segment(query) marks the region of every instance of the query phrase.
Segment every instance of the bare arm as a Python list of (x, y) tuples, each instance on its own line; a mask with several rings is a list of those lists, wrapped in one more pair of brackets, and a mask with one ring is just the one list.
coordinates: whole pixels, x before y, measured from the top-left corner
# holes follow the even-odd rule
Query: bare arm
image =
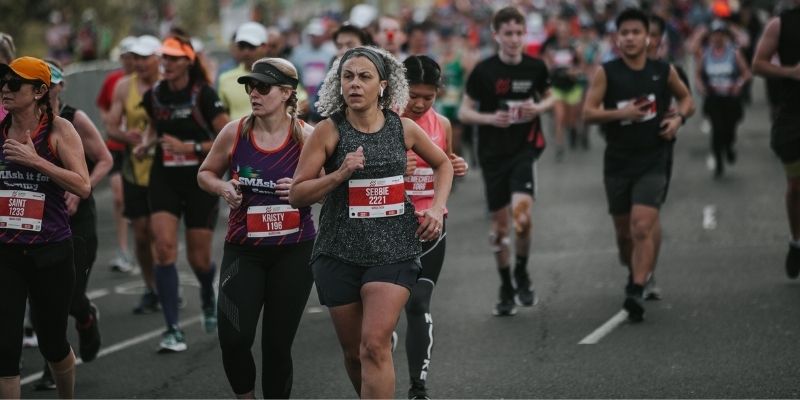
[(465, 93), (462, 98), (462, 102), (458, 111), (458, 117), (464, 124), (485, 125), (492, 125), (500, 127), (506, 127), (510, 125), (509, 113), (506, 111), (497, 111), (494, 113), (483, 113), (478, 111), (476, 102), (470, 96)]
[(668, 86), (675, 99), (676, 99), (678, 112), (686, 118), (688, 118), (695, 113), (695, 109), (694, 102), (688, 89), (684, 84), (676, 70), (673, 66), (670, 66), (668, 81)]
[(128, 88), (130, 84), (130, 77), (122, 77), (115, 87), (112, 96), (112, 101), (111, 106), (104, 121), (106, 125), (106, 130), (109, 137), (121, 142), (134, 145), (138, 144), (131, 141), (132, 137), (129, 136), (121, 129), (123, 121), (125, 99), (128, 94)]
[(622, 119), (624, 119), (621, 110), (617, 109), (611, 110), (605, 110), (603, 106), (603, 99), (605, 95), (607, 82), (604, 68), (598, 68), (588, 89), (585, 102), (583, 116), (586, 123), (593, 123), (600, 124)]
[(233, 180), (225, 181), (222, 178), (229, 167), (229, 157), (233, 148), (237, 136), (237, 132), (239, 121), (236, 120), (223, 127), (213, 143), (205, 159), (201, 165), (198, 172), (197, 179), (199, 187), (209, 193), (223, 197), (232, 208), (237, 208), (241, 203), (241, 195), (238, 191), (238, 182), (234, 182)]
[(334, 189), (349, 178), (356, 169), (363, 169), (364, 158), (362, 151), (359, 159), (358, 152), (349, 153), (345, 161), (337, 171), (320, 177), (320, 173), (326, 161), (333, 153), (338, 142), (338, 133), (332, 121), (328, 119), (321, 122), (316, 126), (313, 133), (303, 147), (295, 173), (294, 180), (289, 193), (289, 203), (296, 208), (308, 206), (321, 200)]
[(88, 116), (82, 111), (77, 111), (73, 123), (75, 129), (80, 137), (86, 157), (93, 161), (94, 167), (90, 173), (90, 182), (92, 187), (96, 187), (102, 179), (106, 176), (113, 166), (113, 159), (104, 142), (102, 136)]
[(740, 72), (740, 76), (737, 82), (737, 92), (748, 82), (752, 79), (752, 73), (743, 55), (740, 51), (736, 51), (736, 61), (738, 68)]
[(769, 78), (787, 78), (800, 80), (800, 64), (793, 66), (784, 66), (776, 65), (771, 62), (772, 58), (776, 53), (778, 49), (778, 42), (780, 34), (780, 18), (773, 18), (767, 25), (757, 46), (753, 61), (752, 68), (754, 74)]

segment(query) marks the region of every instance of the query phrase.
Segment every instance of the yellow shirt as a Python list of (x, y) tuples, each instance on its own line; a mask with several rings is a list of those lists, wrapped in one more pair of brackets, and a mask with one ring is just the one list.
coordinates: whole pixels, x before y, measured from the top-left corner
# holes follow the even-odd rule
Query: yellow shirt
[(224, 106), (228, 111), (231, 120), (235, 120), (250, 114), (251, 110), (250, 99), (244, 89), (244, 85), (238, 83), (237, 79), (242, 76), (246, 75), (249, 71), (245, 69), (244, 64), (239, 64), (237, 67), (220, 75), (218, 82), (218, 95)]
[[(124, 112), (127, 129), (137, 129), (144, 133), (149, 122), (149, 118), (145, 110), (141, 105), (143, 93), (139, 93), (138, 86), (138, 76), (132, 75), (129, 81), (129, 85), (128, 95), (125, 100), (124, 107)], [(139, 186), (149, 186), (150, 171), (153, 161), (152, 153), (140, 158), (133, 155), (133, 146), (128, 145), (125, 160), (123, 164), (123, 177), (129, 182)]]

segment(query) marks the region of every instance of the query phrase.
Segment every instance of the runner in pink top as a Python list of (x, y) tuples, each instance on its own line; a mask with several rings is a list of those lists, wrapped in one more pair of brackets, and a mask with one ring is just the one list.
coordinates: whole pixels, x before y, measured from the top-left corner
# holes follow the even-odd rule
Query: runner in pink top
[[(411, 385), (408, 398), (428, 398), (426, 383), (433, 345), (433, 321), (430, 310), (431, 295), (443, 265), (445, 250), (446, 227), (444, 225), (439, 240), (426, 242), (421, 257), (422, 271), (406, 305), (407, 326), (406, 347)], [(409, 83), (409, 101), (402, 115), (411, 119), (418, 124), (431, 140), (447, 154), (451, 160), (455, 176), (465, 176), (468, 168), (465, 160), (452, 152), (452, 128), (449, 120), (435, 111), (432, 106), (435, 101), (437, 92), (442, 84), (440, 66), (428, 56), (411, 56), (405, 60), (404, 64), (407, 70), (406, 76)], [(410, 197), (416, 211), (428, 209), (432, 205), (434, 193), (433, 170), (423, 159), (409, 150), (405, 182), (406, 194)]]

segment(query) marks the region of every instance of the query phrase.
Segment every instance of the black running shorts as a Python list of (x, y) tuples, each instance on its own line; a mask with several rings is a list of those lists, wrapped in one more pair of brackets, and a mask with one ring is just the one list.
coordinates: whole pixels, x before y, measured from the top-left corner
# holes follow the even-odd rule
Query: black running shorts
[(485, 195), (488, 203), (489, 211), (497, 211), (510, 204), (512, 193), (524, 193), (535, 197), (536, 183), (535, 178), (536, 158), (533, 152), (527, 150), (510, 157), (500, 158), (487, 158), (480, 161), (480, 165), (484, 182)]
[(792, 164), (800, 161), (800, 110), (786, 110), (786, 106), (781, 106), (783, 107), (777, 114), (772, 126), (771, 135), (771, 147), (777, 156), (779, 157), (783, 164)]
[(148, 198), (152, 213), (163, 211), (169, 212), (179, 218), (184, 217), (184, 224), (187, 229), (197, 228), (214, 229), (217, 221), (219, 210), (219, 198), (206, 192), (199, 188), (196, 176), (198, 171), (194, 168), (188, 168), (183, 171), (169, 172), (154, 168), (151, 172)]
[(320, 302), (325, 306), (332, 307), (349, 304), (361, 301), (360, 289), (363, 285), (370, 282), (386, 282), (402, 286), (410, 291), (420, 275), (421, 267), (419, 258), (388, 265), (367, 267), (350, 264), (321, 254), (312, 263), (313, 274)]
[(112, 157), (113, 162), (112, 167), (108, 175), (112, 175), (116, 173), (121, 173), (126, 151), (124, 150), (110, 150)]
[(123, 214), (128, 219), (133, 220), (144, 217), (149, 217), (150, 211), (148, 196), (148, 187), (134, 184), (123, 178), (123, 203), (124, 207)]
[(659, 209), (665, 200), (667, 195), (670, 175), (667, 171), (655, 170), (651, 170), (636, 177), (626, 176), (605, 175), (604, 181), (609, 210), (610, 215), (624, 215), (630, 213), (633, 205), (644, 205)]

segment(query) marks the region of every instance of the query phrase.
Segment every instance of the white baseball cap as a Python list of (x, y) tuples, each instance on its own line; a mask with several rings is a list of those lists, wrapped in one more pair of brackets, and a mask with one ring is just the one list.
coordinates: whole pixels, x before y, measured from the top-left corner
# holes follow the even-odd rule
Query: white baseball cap
[(255, 46), (259, 46), (267, 42), (267, 30), (262, 24), (255, 22), (247, 22), (241, 25), (240, 25), (236, 32), (234, 39), (235, 43), (241, 42), (245, 42)]
[(132, 48), (137, 41), (137, 38), (133, 36), (127, 36), (120, 41), (118, 46), (119, 50), (119, 53), (122, 54), (130, 53)]
[(318, 18), (313, 18), (308, 24), (304, 32), (309, 35), (320, 36), (324, 35), (326, 33), (326, 29), (324, 24), (322, 20)]
[(157, 38), (153, 36), (149, 35), (138, 36), (135, 43), (130, 47), (130, 52), (137, 55), (146, 57), (151, 56), (157, 54), (161, 46), (161, 41)]

